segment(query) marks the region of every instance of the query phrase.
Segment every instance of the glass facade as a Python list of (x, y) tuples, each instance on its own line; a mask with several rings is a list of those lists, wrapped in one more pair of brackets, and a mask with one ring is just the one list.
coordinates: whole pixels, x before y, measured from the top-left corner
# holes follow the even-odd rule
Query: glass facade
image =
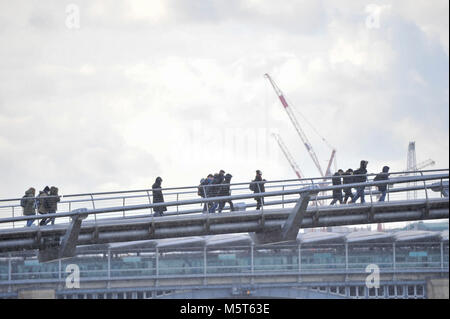
[[(81, 255), (59, 261), (40, 263), (36, 258), (0, 257), (0, 281), (7, 281), (10, 275), (12, 280), (49, 279), (58, 279), (67, 277), (66, 269), (68, 265), (75, 264), (80, 268), (80, 278), (113, 278), (185, 275), (218, 274), (278, 272), (301, 273), (342, 270), (359, 270), (364, 271), (368, 264), (375, 264), (381, 269), (394, 269), (394, 247), (393, 243), (371, 244), (349, 244), (346, 252), (345, 244), (305, 246), (294, 245), (271, 247), (245, 246), (221, 248), (207, 248), (201, 247), (195, 248), (149, 249), (137, 251), (119, 252), (100, 252)], [(412, 243), (395, 245), (395, 269), (448, 269), (449, 249), (448, 243)]]

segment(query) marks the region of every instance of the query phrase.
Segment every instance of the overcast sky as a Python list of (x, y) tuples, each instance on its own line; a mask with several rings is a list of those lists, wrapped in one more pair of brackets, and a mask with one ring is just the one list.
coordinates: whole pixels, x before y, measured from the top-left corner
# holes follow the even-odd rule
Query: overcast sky
[(269, 73), (285, 93), (325, 170), (331, 151), (321, 136), (337, 149), (337, 168), (357, 168), (361, 159), (369, 160), (368, 171), (376, 174), (386, 164), (394, 171), (406, 169), (408, 143), (415, 140), (417, 162), (431, 158), (437, 162), (434, 168), (448, 168), (449, 156), (449, 21), (447, 0), (335, 1), (214, 0), (210, 1), (141, 0), (117, 1), (0, 1), (0, 198), (19, 197), (30, 185), (40, 190), (46, 185), (59, 186), (60, 194), (150, 188), (157, 176), (162, 176), (164, 187), (198, 184), (200, 178), (223, 169), (233, 175), (233, 182), (245, 182), (254, 178), (256, 168), (262, 170), (266, 180), (296, 177), (270, 133), (279, 133), (305, 175), (318, 177), (318, 173), (264, 74)]

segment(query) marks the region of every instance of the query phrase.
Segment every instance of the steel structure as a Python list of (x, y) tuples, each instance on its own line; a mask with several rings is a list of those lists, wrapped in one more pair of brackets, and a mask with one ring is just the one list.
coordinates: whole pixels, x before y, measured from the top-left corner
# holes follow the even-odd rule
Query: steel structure
[[(274, 242), (291, 241), (300, 228), (310, 228), (330, 226), (448, 218), (449, 208), (449, 197), (431, 196), (437, 191), (448, 196), (448, 169), (446, 173), (392, 178), (388, 181), (348, 184), (344, 187), (357, 187), (362, 184), (366, 185), (371, 201), (365, 204), (357, 204), (336, 206), (308, 207), (308, 201), (321, 200), (332, 196), (318, 198), (314, 196), (319, 192), (330, 191), (343, 188), (342, 185), (331, 186), (303, 185), (280, 190), (254, 194), (248, 192), (230, 196), (171, 201), (164, 203), (143, 204), (76, 210), (49, 215), (45, 217), (65, 218), (69, 217), (73, 220), (68, 223), (58, 223), (53, 226), (12, 228), (0, 230), (0, 251), (13, 251), (25, 249), (40, 249), (42, 260), (49, 260), (70, 257), (76, 246), (80, 245), (192, 236), (245, 232), (252, 233), (258, 242)], [(178, 211), (180, 206), (227, 200), (239, 200), (252, 199), (257, 196), (268, 198), (282, 198), (269, 202), (265, 206), (282, 207), (257, 211), (239, 211), (223, 214), (198, 214), (199, 210)], [(389, 190), (391, 195), (402, 194), (413, 189), (421, 189), (426, 197), (414, 201), (408, 200), (398, 200), (383, 202), (374, 202), (373, 197), (379, 193), (371, 187), (386, 184), (397, 186)], [(176, 216), (154, 217), (148, 210), (163, 205), (169, 207), (177, 207)], [(43, 218), (38, 216), (0, 218), (0, 224), (10, 225), (32, 219)], [(411, 182), (421, 182), (415, 188), (398, 186)], [(126, 217), (124, 212), (131, 212), (136, 210), (148, 212)], [(124, 213), (121, 217), (106, 217), (108, 213)], [(281, 208), (288, 204), (297, 204), (290, 208)]]
[[(267, 72), (264, 76), (268, 79), (272, 86), (287, 114), (304, 145), (313, 161), (315, 165), (319, 171), (321, 176), (329, 176), (325, 175), (323, 171), (317, 156), (313, 148), (306, 135), (302, 129), (296, 117), (283, 94), (283, 93), (270, 76)], [(329, 164), (328, 165), (327, 172), (329, 172), (330, 167), (336, 151), (333, 149)]]
[(281, 138), (278, 134), (273, 133), (272, 136), (274, 137), (278, 144), (284, 155), (288, 161), (291, 167), (294, 171), (297, 177), (300, 179), (304, 176), (299, 167), (292, 156), (284, 143)]

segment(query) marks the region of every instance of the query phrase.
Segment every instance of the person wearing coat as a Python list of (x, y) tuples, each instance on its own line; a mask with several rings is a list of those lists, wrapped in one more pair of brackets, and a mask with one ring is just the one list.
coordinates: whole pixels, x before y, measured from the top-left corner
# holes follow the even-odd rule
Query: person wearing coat
[[(353, 180), (354, 183), (362, 183), (367, 181), (367, 175), (366, 177), (367, 171), (367, 167), (368, 161), (362, 160), (361, 160), (360, 164), (360, 168), (354, 171), (354, 175)], [(361, 198), (361, 203), (365, 203), (364, 191), (365, 187), (366, 186), (360, 186), (356, 188), (357, 191), (351, 202), (351, 203), (355, 203), (356, 202), (358, 198)], [(357, 175), (362, 175), (360, 176), (355, 176)]]
[[(346, 172), (342, 174), (343, 176), (343, 184), (349, 184), (353, 183), (353, 169), (349, 168)], [(344, 204), (347, 204), (348, 199), (352, 200), (352, 199), (354, 195), (353, 195), (351, 187), (347, 187), (343, 189), (345, 195), (343, 201)]]
[[(343, 201), (342, 189), (336, 189), (334, 190), (333, 191), (333, 199), (330, 205), (334, 205), (338, 200), (341, 205)], [(332, 183), (334, 186), (341, 185), (342, 183), (341, 177), (343, 173), (343, 171), (344, 170), (340, 169), (333, 175), (332, 179)]]
[[(153, 203), (163, 203), (164, 199), (161, 188), (162, 179), (161, 177), (157, 177), (154, 184), (152, 185)], [(166, 206), (161, 206), (157, 207), (154, 207), (155, 215), (156, 216), (163, 216), (163, 212), (167, 210)]]
[[(378, 181), (387, 180), (389, 179), (389, 173), (388, 173), (390, 168), (388, 166), (384, 166), (381, 173), (377, 174), (375, 178), (374, 177), (374, 181)], [(385, 199), (387, 191), (387, 184), (383, 185), (376, 186), (381, 193), (379, 200), (381, 202), (385, 201)]]
[[(55, 214), (57, 210), (57, 203), (60, 202), (60, 197), (58, 194), (58, 188), (54, 186), (53, 185), (50, 189), (49, 196), (47, 200), (48, 208), (48, 214)], [(50, 217), (52, 218), (48, 218), (45, 222), (46, 226), (50, 221), (53, 226), (55, 222), (55, 217)]]
[[(50, 189), (47, 185), (42, 192), (41, 190), (37, 198), (37, 203), (38, 213), (44, 215), (49, 213), (49, 205), (48, 198)], [(40, 222), (39, 225), (44, 226), (42, 225), (46, 225), (47, 221), (47, 218), (43, 218)]]
[[(223, 182), (221, 185), (219, 196), (231, 196), (230, 187), (230, 183), (232, 176), (231, 174), (226, 174)], [(225, 200), (219, 202), (218, 212), (221, 213), (226, 203), (228, 202), (230, 207), (230, 211), (232, 211), (235, 209), (231, 200)]]
[[(25, 193), (21, 200), (21, 205), (23, 208), (23, 215), (25, 216), (29, 216), (36, 215), (35, 202), (35, 189), (31, 186)], [(34, 222), (34, 220), (28, 220), (26, 226), (26, 227), (30, 227)]]
[[(250, 183), (250, 190), (252, 190), (255, 194), (258, 193), (263, 193), (265, 192), (265, 188), (264, 183), (267, 181), (264, 179), (262, 179), (262, 172), (259, 170), (257, 170), (255, 179)], [(259, 210), (264, 203), (264, 198), (262, 197), (255, 197), (254, 199), (256, 200), (257, 204), (256, 210)]]

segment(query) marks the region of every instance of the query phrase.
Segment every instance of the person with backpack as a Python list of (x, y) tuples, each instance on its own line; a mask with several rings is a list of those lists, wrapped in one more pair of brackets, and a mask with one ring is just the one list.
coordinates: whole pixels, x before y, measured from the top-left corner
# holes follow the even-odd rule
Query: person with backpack
[[(163, 203), (164, 199), (161, 188), (162, 179), (161, 177), (157, 177), (154, 184), (152, 185), (153, 203)], [(157, 206), (159, 207), (154, 207), (155, 216), (163, 216), (163, 212), (167, 210), (166, 206)]]
[[(206, 177), (208, 178), (203, 178), (200, 180), (200, 184), (198, 187), (198, 196), (205, 198), (207, 197), (208, 193), (210, 187), (208, 187), (206, 186), (212, 184), (213, 176), (214, 175), (210, 174)], [(206, 213), (208, 210), (209, 204), (205, 202), (203, 206), (203, 213)]]
[[(25, 193), (25, 194), (22, 198), (20, 203), (22, 208), (23, 208), (23, 215), (25, 216), (29, 216), (36, 215), (35, 198), (35, 189), (31, 186)], [(34, 223), (34, 219), (31, 219), (27, 221), (26, 227), (30, 227)]]
[[(49, 205), (48, 198), (50, 189), (49, 186), (46, 186), (43, 191), (40, 191), (37, 199), (37, 203), (38, 213), (43, 215), (48, 214), (49, 210)], [(47, 218), (43, 218), (38, 225), (42, 226), (46, 225), (47, 221)]]
[[(360, 164), (360, 168), (354, 171), (354, 175), (353, 182), (356, 183), (363, 183), (367, 181), (367, 175), (366, 177), (367, 171), (367, 167), (368, 161), (362, 160), (361, 160)], [(352, 200), (351, 203), (355, 203), (359, 197), (360, 199), (361, 197), (361, 203), (365, 203), (365, 196), (364, 192), (365, 186), (360, 186), (356, 188), (357, 191)]]
[[(232, 176), (231, 174), (226, 174), (223, 182), (221, 185), (219, 196), (231, 196), (230, 185), (230, 183)], [(226, 203), (228, 202), (230, 207), (230, 211), (232, 211), (235, 209), (231, 200), (224, 200), (219, 202), (218, 212), (221, 213)]]
[[(381, 173), (377, 174), (375, 178), (374, 177), (374, 181), (378, 181), (387, 180), (389, 179), (389, 173), (388, 173), (390, 168), (388, 166), (384, 166)], [(381, 195), (379, 199), (380, 202), (384, 202), (385, 200), (386, 195), (387, 191), (387, 184), (383, 184), (385, 185), (378, 185), (377, 187), (378, 189), (381, 193)]]
[[(262, 173), (260, 170), (256, 170), (256, 174), (255, 179), (251, 182), (249, 187), (255, 194), (258, 193), (263, 193), (265, 192), (265, 188), (264, 183), (267, 181), (264, 179), (262, 179)], [(259, 210), (264, 203), (264, 198), (262, 197), (255, 197), (254, 199), (256, 200), (257, 204), (256, 210)]]
[[(338, 200), (341, 205), (343, 201), (342, 189), (334, 189), (333, 192), (333, 199), (330, 205), (334, 205)], [(332, 179), (332, 183), (335, 187), (335, 185), (340, 185), (342, 184), (341, 177), (343, 173), (343, 171), (344, 170), (340, 169), (333, 175)]]
[[(353, 171), (350, 167), (346, 172), (342, 174), (343, 176), (343, 184), (349, 184), (353, 183)], [(344, 197), (343, 202), (345, 204), (347, 204), (348, 199), (352, 200), (352, 199), (354, 195), (353, 195), (351, 187), (347, 187), (343, 189), (344, 193)]]

